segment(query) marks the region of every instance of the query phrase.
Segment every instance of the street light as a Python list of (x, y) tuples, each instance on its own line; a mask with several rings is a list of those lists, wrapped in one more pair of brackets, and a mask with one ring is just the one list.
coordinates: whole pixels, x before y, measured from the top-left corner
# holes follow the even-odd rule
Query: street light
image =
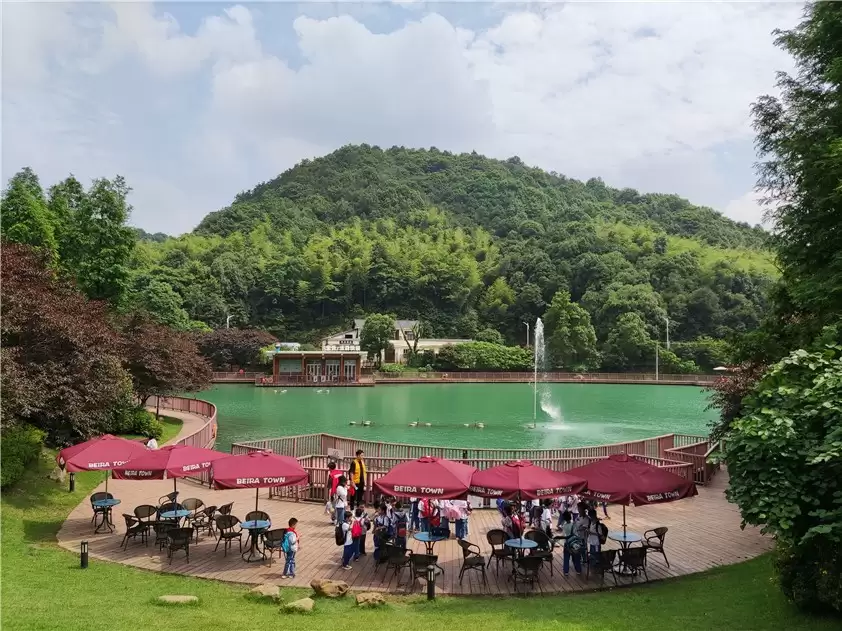
[(230, 328), (230, 320), (233, 316), (232, 315), (228, 315), (226, 319), (226, 329)]
[(666, 346), (667, 350), (670, 350), (669, 327), (669, 323), (670, 323), (668, 316), (664, 316), (664, 318), (666, 325)]
[(527, 333), (526, 340), (526, 344), (527, 348), (529, 346), (530, 336), (530, 326), (529, 322), (525, 321), (522, 322), (526, 325)]

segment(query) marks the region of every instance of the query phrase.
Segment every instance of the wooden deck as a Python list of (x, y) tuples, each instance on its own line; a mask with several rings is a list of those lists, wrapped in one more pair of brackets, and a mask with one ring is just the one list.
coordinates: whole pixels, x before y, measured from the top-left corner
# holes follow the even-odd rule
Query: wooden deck
[[(669, 504), (631, 508), (627, 512), (629, 530), (639, 533), (658, 526), (670, 527), (665, 546), (672, 567), (667, 568), (660, 555), (651, 556), (648, 568), (650, 580), (677, 577), (752, 558), (770, 549), (772, 542), (753, 528), (739, 529), (740, 519), (737, 508), (727, 502), (724, 495), (728, 474), (723, 471), (709, 487), (700, 488), (698, 497)], [(169, 565), (165, 552), (160, 554), (152, 543), (147, 547), (139, 542), (129, 542), (127, 552), (119, 549), (125, 525), (121, 515), (144, 503), (156, 503), (159, 497), (172, 490), (172, 481), (111, 481), (108, 489), (123, 503), (114, 509), (115, 534), (93, 535), (90, 504), (87, 500), (74, 509), (58, 533), (59, 545), (77, 553), (82, 540), (88, 540), (93, 564), (100, 558), (145, 569), (248, 584), (279, 583), (283, 563), (244, 563), (235, 546), (225, 558), (221, 551), (214, 553), (215, 540), (205, 537), (192, 549), (189, 565), (180, 552)], [(335, 545), (332, 528), (323, 512), (323, 506), (311, 503), (269, 499), (266, 491), (260, 490), (260, 509), (269, 513), (276, 527), (285, 526), (288, 518), (297, 517), (302, 549), (298, 553), (296, 579), (282, 584), (305, 587), (314, 578), (330, 578), (347, 581), (356, 590), (405, 592), (409, 572), (403, 573), (401, 586), (382, 566), (375, 573), (370, 536), (367, 545), (367, 554), (349, 571), (340, 569), (341, 548)], [(457, 581), (462, 554), (454, 538), (435, 547), (445, 573), (436, 583), (441, 594), (512, 594), (516, 592), (502, 570), (496, 577), (493, 563), (488, 572), (488, 588), (484, 587), (478, 572), (468, 572), (462, 585)], [(181, 498), (197, 497), (209, 504), (235, 502), (234, 514), (241, 517), (254, 508), (254, 490), (215, 491), (191, 482), (179, 481)], [(559, 551), (554, 561), (555, 576), (546, 569), (535, 591), (546, 594), (593, 590), (601, 587), (599, 580), (586, 581), (572, 570), (569, 577), (562, 577), (562, 559)], [(486, 554), (485, 531), (500, 525), (496, 510), (475, 510), (470, 520), (468, 540), (478, 544)], [(610, 506), (609, 530), (617, 530), (622, 524), (622, 507)], [(423, 545), (410, 539), (410, 548), (423, 552)], [(529, 591), (530, 587), (518, 586), (518, 593)], [(420, 592), (424, 587), (419, 583), (414, 587)], [(609, 576), (605, 585), (614, 585)]]

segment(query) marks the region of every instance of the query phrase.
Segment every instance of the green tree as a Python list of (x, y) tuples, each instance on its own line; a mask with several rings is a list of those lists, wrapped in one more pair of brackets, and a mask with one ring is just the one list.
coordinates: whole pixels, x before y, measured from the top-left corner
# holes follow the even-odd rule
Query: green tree
[(828, 346), (816, 352), (797, 350), (770, 368), (745, 399), (739, 417), (732, 422), (726, 435), (724, 454), (730, 473), (728, 497), (738, 505), (745, 523), (760, 526), (764, 533), (773, 534), (781, 549), (779, 565), (784, 592), (801, 606), (842, 611), (842, 496), (839, 483), (842, 478), (842, 346)]
[(576, 371), (593, 369), (599, 366), (599, 354), (596, 347), (596, 335), (587, 311), (571, 301), (569, 291), (557, 291), (544, 317), (546, 344), (553, 367)]
[(776, 32), (776, 44), (792, 55), (796, 66), (795, 74), (779, 73), (778, 84), (781, 97), (763, 96), (753, 106), (754, 127), (757, 132), (756, 144), (764, 161), (760, 164), (759, 184), (771, 204), (769, 208), (776, 227), (775, 244), (784, 277), (796, 305), (828, 323), (842, 314), (842, 213), (842, 117), (842, 7), (838, 3), (814, 2), (806, 6), (804, 20), (793, 30)]
[(648, 371), (654, 368), (654, 342), (649, 335), (643, 320), (638, 313), (631, 312), (620, 315), (609, 333), (603, 349), (603, 366), (608, 369), (617, 370), (640, 369), (645, 367)]
[(504, 338), (500, 332), (491, 328), (487, 328), (478, 332), (475, 338), (476, 341), (481, 342), (485, 342), (493, 344), (502, 345), (504, 344)]
[(157, 322), (172, 328), (184, 331), (191, 330), (194, 326), (187, 313), (183, 308), (183, 299), (169, 284), (156, 279), (139, 279), (139, 288), (131, 292), (128, 300), (130, 309), (144, 310)]
[(10, 242), (33, 246), (45, 250), (54, 261), (57, 257), (58, 251), (54, 220), (48, 208), (38, 177), (30, 168), (26, 167), (11, 178), (0, 200), (0, 207), (2, 211), (2, 222), (0, 226), (0, 233), (4, 239)]
[(366, 317), (364, 325), (360, 335), (360, 345), (361, 349), (367, 352), (369, 359), (375, 359), (378, 366), (382, 363), (383, 355), (384, 351), (390, 347), (394, 336), (394, 325), (395, 319), (393, 315), (387, 314), (372, 314)]

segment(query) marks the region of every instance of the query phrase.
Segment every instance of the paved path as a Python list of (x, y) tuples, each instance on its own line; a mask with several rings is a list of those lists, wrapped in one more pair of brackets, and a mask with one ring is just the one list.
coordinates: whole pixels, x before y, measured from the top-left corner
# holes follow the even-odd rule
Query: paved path
[[(700, 487), (698, 497), (673, 503), (628, 509), (628, 528), (639, 533), (658, 526), (668, 526), (666, 548), (671, 567), (667, 568), (660, 555), (650, 557), (648, 571), (651, 580), (680, 576), (752, 558), (771, 549), (772, 541), (753, 527), (741, 531), (739, 511), (725, 500), (724, 489), (727, 484), (727, 473), (722, 470), (709, 487)], [(132, 481), (112, 480), (109, 490), (123, 502), (114, 515), (117, 533), (94, 536), (89, 501), (84, 501), (70, 515), (59, 532), (59, 545), (78, 552), (80, 540), (88, 540), (92, 557), (126, 564), (146, 569), (242, 583), (280, 582), (282, 563), (245, 563), (235, 549), (225, 557), (221, 551), (214, 552), (215, 540), (204, 536), (191, 550), (191, 561), (187, 563), (182, 552), (177, 554), (171, 565), (152, 543), (148, 546), (130, 541), (126, 551), (119, 548), (125, 528), (121, 514), (143, 503), (156, 503), (159, 497), (172, 490), (172, 481)], [(267, 490), (260, 490), (260, 509), (269, 513), (276, 527), (285, 526), (290, 517), (298, 517), (302, 548), (298, 555), (296, 580), (283, 583), (306, 587), (313, 578), (331, 578), (348, 581), (354, 589), (403, 592), (409, 574), (405, 571), (399, 588), (395, 578), (382, 567), (375, 571), (370, 540), (368, 552), (349, 572), (339, 568), (341, 548), (335, 545), (332, 525), (328, 524), (321, 505), (268, 498)], [(462, 584), (457, 581), (462, 554), (455, 540), (437, 544), (436, 550), (446, 575), (437, 583), (441, 592), (455, 594), (509, 594), (515, 592), (503, 569), (496, 577), (493, 563), (488, 572), (489, 586), (484, 588), (478, 573), (468, 572)], [(256, 505), (254, 490), (215, 491), (187, 481), (179, 481), (182, 498), (198, 497), (208, 504), (220, 505), (234, 501), (234, 514), (241, 518)], [(554, 561), (555, 576), (546, 569), (536, 590), (545, 593), (578, 592), (601, 588), (598, 580), (587, 581), (571, 572), (570, 577), (562, 577), (560, 551)], [(487, 555), (489, 548), (485, 541), (485, 532), (500, 525), (495, 510), (476, 510), (470, 520), (468, 540), (478, 544)], [(611, 531), (622, 527), (621, 507), (609, 507), (611, 519), (606, 522)], [(421, 544), (410, 540), (412, 550), (424, 552)], [(415, 590), (424, 589), (419, 582)]]

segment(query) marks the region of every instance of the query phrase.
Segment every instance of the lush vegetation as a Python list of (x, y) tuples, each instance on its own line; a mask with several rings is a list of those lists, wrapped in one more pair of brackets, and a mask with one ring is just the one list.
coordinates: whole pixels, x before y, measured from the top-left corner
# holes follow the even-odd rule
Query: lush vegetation
[(737, 355), (744, 361), (738, 374), (717, 384), (712, 402), (721, 406), (722, 416), (712, 432), (726, 439), (724, 452), (731, 474), (730, 495), (739, 506), (744, 520), (775, 534), (778, 545), (777, 571), (783, 592), (801, 607), (842, 612), (842, 433), (842, 230), (842, 81), (842, 5), (835, 3), (810, 3), (803, 20), (794, 30), (777, 33), (777, 43), (795, 57), (796, 74), (779, 76), (780, 97), (764, 96), (753, 107), (758, 148), (764, 158), (759, 171), (761, 188), (767, 193), (776, 225), (774, 245), (783, 274), (772, 295), (769, 313), (758, 329), (736, 341)]
[[(33, 469), (20, 484), (2, 494), (2, 601), (1, 626), (23, 631), (92, 631), (137, 628), (137, 620), (164, 620), (172, 627), (200, 628), (218, 625), (220, 620), (238, 620), (271, 629), (285, 622), (274, 605), (253, 602), (246, 598), (248, 586), (143, 571), (94, 559), (87, 570), (78, 570), (78, 555), (58, 548), (54, 539), (64, 517), (104, 478), (101, 472), (79, 473), (74, 494), (46, 478), (55, 462), (46, 454), (40, 468)], [(517, 628), (524, 626), (576, 631), (614, 631), (628, 627), (629, 612), (634, 612), (635, 625), (654, 631), (707, 630), (726, 612), (729, 628), (751, 630), (823, 631), (837, 628), (836, 622), (803, 615), (788, 603), (769, 581), (771, 562), (768, 556), (687, 578), (607, 592), (541, 598), (539, 608), (534, 599), (473, 599), (441, 597), (429, 604), (423, 596), (391, 598), (384, 610), (359, 610), (350, 599), (336, 601), (320, 600), (313, 615), (289, 618), (289, 623), (299, 631), (320, 630), (334, 625), (336, 620), (351, 617), (355, 624), (366, 628), (400, 627), (411, 631), (441, 627), (470, 626)], [(197, 607), (163, 608), (153, 603), (157, 595), (168, 594), (194, 594), (201, 599)], [(284, 601), (307, 596), (306, 590), (281, 588)], [(59, 606), (49, 595), (58, 595), (67, 606)], [(105, 607), (108, 615), (88, 615)]]
[[(677, 197), (612, 189), (596, 179), (583, 183), (523, 165), (517, 158), (499, 162), (474, 154), (455, 155), (437, 150), (387, 149), (364, 145), (345, 147), (323, 158), (302, 163), (273, 180), (237, 196), (231, 206), (207, 216), (193, 234), (165, 240), (143, 233), (132, 254), (126, 301), (145, 305), (162, 322), (181, 329), (231, 326), (266, 329), (280, 339), (312, 343), (328, 333), (346, 328), (352, 318), (381, 312), (425, 322), (427, 337), (464, 338), (521, 345), (525, 339), (525, 323), (550, 314), (547, 336), (557, 342), (551, 362), (555, 368), (653, 369), (655, 340), (664, 341), (667, 316), (672, 341), (722, 340), (755, 328), (767, 309), (766, 293), (776, 275), (763, 230), (732, 222), (710, 209), (696, 207)], [(674, 358), (674, 369), (713, 368), (692, 353)], [(551, 307), (558, 291), (571, 302), (566, 315)], [(609, 337), (626, 313), (639, 315), (610, 341)], [(566, 339), (580, 346), (572, 354), (560, 351)], [(600, 360), (610, 351), (608, 365)]]

